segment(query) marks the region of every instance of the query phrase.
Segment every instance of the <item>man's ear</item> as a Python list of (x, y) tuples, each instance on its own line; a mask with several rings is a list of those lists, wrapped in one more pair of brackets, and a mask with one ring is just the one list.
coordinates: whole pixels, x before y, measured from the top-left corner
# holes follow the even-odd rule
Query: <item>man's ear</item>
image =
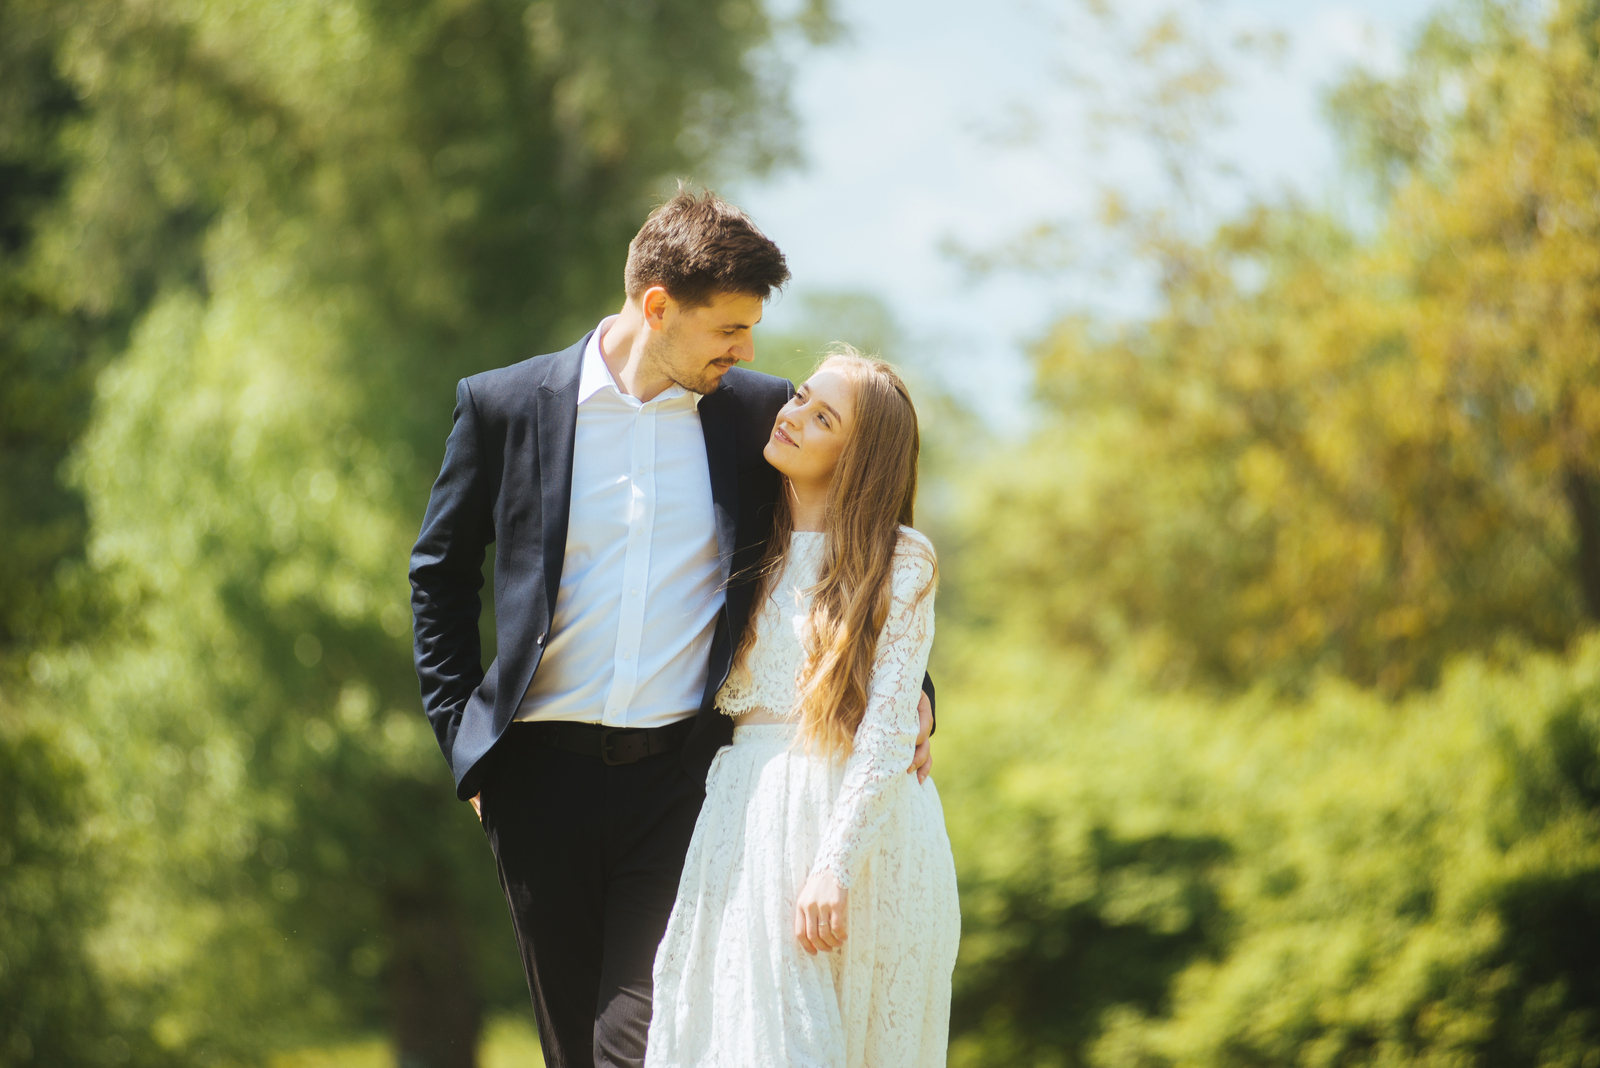
[(662, 329), (672, 301), (665, 287), (657, 285), (646, 289), (640, 298), (645, 320), (651, 330)]

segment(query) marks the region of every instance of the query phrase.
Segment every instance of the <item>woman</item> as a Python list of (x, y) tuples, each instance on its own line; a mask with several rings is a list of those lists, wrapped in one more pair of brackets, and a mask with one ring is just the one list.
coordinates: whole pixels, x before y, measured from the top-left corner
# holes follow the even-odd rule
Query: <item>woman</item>
[(917, 699), (933, 635), (934, 551), (911, 527), (919, 443), (915, 412), (903, 382), (891, 366), (848, 350), (828, 357), (779, 414), (764, 454), (787, 484), (759, 572), (753, 619), (716, 704), (736, 721), (733, 745), (716, 755), (669, 925), (656, 959), (646, 1068), (916, 1067), (945, 1064), (951, 975), (960, 934), (954, 865), (936, 789), (906, 773), (918, 731)]

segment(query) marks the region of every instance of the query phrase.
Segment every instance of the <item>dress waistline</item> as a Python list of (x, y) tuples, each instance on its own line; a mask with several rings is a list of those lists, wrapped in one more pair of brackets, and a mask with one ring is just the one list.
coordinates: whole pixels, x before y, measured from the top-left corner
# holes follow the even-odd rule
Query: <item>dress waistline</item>
[(757, 742), (786, 743), (795, 736), (797, 725), (793, 723), (766, 723), (764, 724), (736, 725), (733, 734), (733, 744)]

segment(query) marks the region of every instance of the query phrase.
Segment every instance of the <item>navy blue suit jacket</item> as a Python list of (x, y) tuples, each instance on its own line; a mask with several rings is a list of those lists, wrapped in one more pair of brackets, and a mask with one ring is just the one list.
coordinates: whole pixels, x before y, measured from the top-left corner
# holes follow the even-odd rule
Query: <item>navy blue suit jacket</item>
[[(484, 761), (510, 723), (538, 667), (549, 635), (561, 577), (568, 525), (579, 377), (587, 335), (568, 349), (469, 377), (458, 384), (453, 429), (410, 562), (415, 631), (414, 653), (424, 707), (463, 800), (478, 794)], [(789, 381), (736, 367), (726, 372), (719, 389), (701, 399), (698, 409), (705, 438), (725, 603), (716, 620), (707, 681), (694, 726), (680, 756), (689, 775), (702, 782), (716, 750), (732, 741), (732, 720), (712, 708), (751, 610), (751, 576), (768, 536), (780, 479), (761, 454), (779, 410), (794, 391)], [(483, 558), (488, 544), (495, 543), (494, 592), (498, 657), (484, 670), (479, 633)]]

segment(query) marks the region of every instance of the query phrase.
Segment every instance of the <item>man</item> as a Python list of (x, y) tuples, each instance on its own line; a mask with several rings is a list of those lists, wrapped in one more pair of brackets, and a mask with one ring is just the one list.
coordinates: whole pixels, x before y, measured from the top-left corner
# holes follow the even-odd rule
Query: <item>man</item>
[[(455, 778), (458, 796), (472, 800), (491, 842), (527, 974), (547, 1065), (557, 1068), (642, 1065), (650, 1012), (652, 960), (668, 919), (713, 754), (731, 741), (732, 721), (712, 707), (750, 612), (749, 570), (758, 562), (780, 481), (760, 455), (778, 411), (793, 391), (788, 381), (736, 368), (753, 357), (752, 333), (768, 296), (790, 278), (783, 255), (742, 212), (712, 195), (680, 193), (652, 214), (629, 247), (623, 309), (567, 350), (473, 376), (458, 384), (453, 428), (411, 561), (416, 659), (425, 709)], [(494, 595), (499, 655), (484, 671), (478, 634), (482, 561), (488, 543), (497, 542)], [(927, 764), (926, 740), (919, 740), (916, 770)]]

